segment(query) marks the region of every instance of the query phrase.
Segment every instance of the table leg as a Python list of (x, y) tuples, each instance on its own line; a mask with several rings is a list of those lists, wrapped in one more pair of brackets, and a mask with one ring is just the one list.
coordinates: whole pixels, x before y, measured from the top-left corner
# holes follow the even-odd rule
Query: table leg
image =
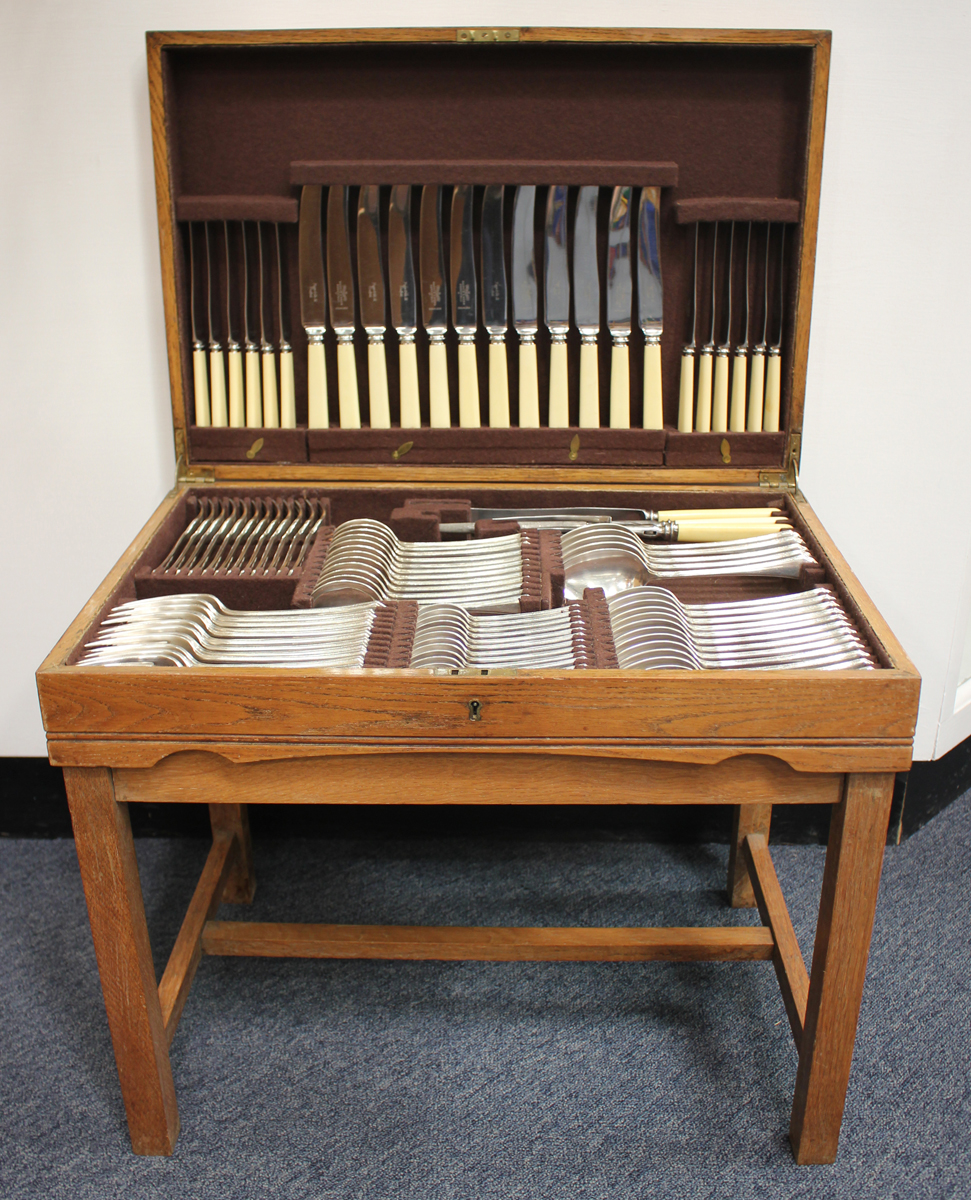
[(116, 802), (110, 769), (65, 767), (64, 776), (95, 949), (133, 1150), (146, 1155), (172, 1154), (179, 1131), (179, 1118), (127, 806)]
[(797, 1163), (831, 1163), (835, 1160), (859, 1014), (892, 799), (894, 774), (847, 774), (842, 802), (833, 809), (813, 956), (804, 1033), (802, 1041), (789, 1137)]
[(244, 804), (222, 804), (214, 803), (209, 805), (210, 819), (214, 839), (221, 835), (237, 837), (238, 849), (233, 869), (225, 885), (222, 898), (225, 903), (249, 903), (253, 900), (256, 885), (252, 861), (252, 848), (248, 816), (248, 806)]
[(751, 880), (741, 845), (749, 834), (762, 834), (768, 842), (772, 811), (772, 804), (747, 804), (734, 806), (733, 826), (730, 845), (727, 888), (730, 905), (734, 907), (756, 907), (756, 901)]

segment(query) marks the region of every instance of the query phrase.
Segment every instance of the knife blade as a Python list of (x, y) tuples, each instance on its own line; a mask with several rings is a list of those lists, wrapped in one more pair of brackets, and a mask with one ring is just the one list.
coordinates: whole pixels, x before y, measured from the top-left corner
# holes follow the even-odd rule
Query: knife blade
[(694, 373), (697, 340), (697, 294), (698, 276), (699, 222), (695, 222), (691, 312), (692, 312), (691, 339), (683, 348), (681, 365), (678, 428), (679, 432), (691, 432), (693, 427)]
[(388, 234), (389, 295), (393, 325), (399, 338), (399, 393), (400, 427), (405, 428), (419, 428), (421, 424), (415, 335), (417, 328), (417, 294), (412, 250), (411, 185), (397, 185), (390, 190)]
[(452, 320), (458, 339), (459, 397), (459, 426), (469, 428), (481, 426), (480, 418), (475, 337), (477, 326), (477, 294), (473, 245), (473, 185), (456, 185), (452, 197), (450, 243), (450, 271), (452, 295)]
[(355, 316), (355, 293), (350, 248), (349, 221), (349, 194), (347, 185), (331, 185), (328, 192), (326, 242), (328, 295), (332, 325), (337, 337), (337, 348), (340, 428), (360, 428), (360, 411), (354, 342)]
[(196, 426), (211, 426), (211, 415), (205, 343), (199, 337), (196, 318), (196, 301), (197, 283), (196, 279), (193, 222), (187, 223), (187, 237), (189, 245), (190, 269), (190, 313), (192, 345), (194, 394), (194, 417)]
[(232, 330), (232, 281), (230, 239), (228, 220), (224, 219), (224, 243), (226, 262), (226, 281), (227, 361), (229, 426), (241, 428), (244, 424), (244, 404), (243, 363), (241, 346), (234, 338)]
[(630, 226), (632, 187), (616, 186), (613, 191), (609, 216), (606, 287), (607, 291), (607, 315), (612, 344), (610, 407), (610, 428), (630, 428), (629, 340), (632, 320), (632, 269), (630, 249), (631, 231)]
[(581, 338), (579, 426), (583, 428), (599, 428), (599, 381), (597, 340), (599, 333), (600, 303), (600, 288), (597, 255), (597, 214), (599, 190), (596, 186), (584, 186), (579, 189), (576, 206), (573, 274), (575, 319)]
[(228, 426), (225, 371), (222, 347), (215, 333), (212, 314), (213, 296), (213, 273), (210, 242), (209, 222), (204, 222), (207, 270), (207, 301), (209, 344), (210, 406), (212, 426)]
[(484, 192), (481, 222), (482, 288), (483, 323), (490, 336), (489, 355), (489, 423), (491, 427), (509, 428), (509, 412), (508, 376), (505, 341), (508, 317), (507, 291), (504, 250), (503, 208), (504, 185), (487, 185)]
[[(762, 430), (778, 433), (780, 426), (781, 377), (781, 348), (783, 332), (784, 308), (784, 258), (786, 225), (781, 226), (781, 235), (779, 251), (778, 290), (778, 339), (769, 344), (766, 362), (766, 376), (763, 421)], [(768, 312), (768, 295), (766, 301), (766, 309)]]
[(445, 339), (447, 328), (447, 304), (445, 284), (445, 269), (442, 233), (442, 189), (440, 185), (424, 185), (422, 192), (420, 215), (419, 257), (423, 324), (429, 339), (429, 414), (431, 428), (446, 428), (450, 426), (450, 406)]
[(265, 314), (266, 294), (265, 285), (263, 223), (257, 220), (257, 234), (259, 257), (259, 301), (260, 323), (260, 352), (263, 404), (263, 426), (269, 428), (279, 428), (279, 413), (275, 354), (272, 344), (266, 336)]
[(274, 223), (277, 261), (279, 341), (278, 345), (280, 361), (280, 423), (283, 428), (296, 428), (294, 372), (292, 348), (288, 341), (284, 321), (284, 292), (286, 291), (281, 244), (280, 224)]
[(711, 431), (712, 383), (713, 363), (715, 347), (716, 288), (719, 223), (716, 219), (714, 223), (714, 231), (712, 247), (711, 286), (711, 319), (709, 337), (701, 348), (698, 359), (697, 395), (694, 426), (696, 431), (707, 432)]
[(735, 221), (730, 222), (727, 274), (727, 308), (724, 340), (718, 344), (715, 353), (711, 427), (713, 432), (724, 432), (728, 430), (728, 386), (730, 346), (732, 326), (732, 283), (734, 267), (734, 243)]
[(536, 273), (534, 223), (536, 185), (518, 186), (514, 199), (511, 254), (513, 323), (519, 338), (519, 427), (539, 427), (538, 376), (535, 338), (537, 333), (538, 291)]
[(763, 421), (765, 361), (767, 345), (769, 252), (769, 244), (771, 227), (767, 222), (765, 244), (765, 270), (763, 292), (763, 300), (764, 320), (761, 340), (752, 349), (747, 418), (747, 430), (751, 432), (761, 431)]
[(744, 431), (746, 426), (747, 360), (749, 345), (751, 311), (750, 300), (751, 247), (752, 235), (752, 222), (748, 222), (745, 264), (745, 318), (743, 324), (744, 333), (743, 340), (736, 347), (733, 368), (729, 428), (733, 431)]
[(299, 274), (301, 305), (301, 321), (307, 335), (308, 375), (308, 428), (327, 428), (329, 420), (324, 339), (326, 331), (326, 292), (321, 224), (322, 189), (320, 185), (306, 185), (302, 188), (299, 219)]
[(659, 187), (644, 187), (641, 192), (639, 217), (638, 256), (638, 293), (639, 323), (644, 337), (643, 428), (663, 429), (663, 414), (661, 368), (661, 336), (663, 329), (663, 292), (659, 248), (659, 225), (660, 191)]
[(247, 427), (261, 427), (263, 423), (262, 418), (262, 405), (260, 355), (260, 347), (252, 338), (250, 328), (250, 300), (249, 283), (250, 277), (247, 229), (245, 221), (241, 223), (242, 231), (243, 266), (243, 317), (245, 392), (245, 421)]
[(369, 423), (371, 428), (390, 428), (390, 415), (384, 337), (386, 325), (386, 310), (380, 228), (380, 188), (375, 184), (360, 187), (357, 214), (357, 251), (361, 320), (368, 338)]
[(550, 428), (564, 428), (569, 426), (569, 402), (567, 342), (571, 293), (568, 263), (568, 241), (567, 218), (568, 187), (564, 185), (550, 186), (547, 201), (545, 231), (545, 318), (550, 335), (550, 374), (548, 423)]

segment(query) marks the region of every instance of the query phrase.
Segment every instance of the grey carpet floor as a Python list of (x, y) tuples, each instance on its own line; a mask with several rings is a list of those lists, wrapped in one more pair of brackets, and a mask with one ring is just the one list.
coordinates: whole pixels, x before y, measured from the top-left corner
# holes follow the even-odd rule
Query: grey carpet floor
[[(143, 1159), (130, 1152), (74, 850), (71, 841), (3, 841), (0, 852), (0, 1197), (93, 1199), (315, 1197), (337, 1200), (599, 1198), (967, 1197), (971, 1189), (971, 796), (966, 796), (904, 845), (888, 851), (839, 1157), (834, 1167), (796, 1167), (785, 1138), (797, 1060), (770, 964), (440, 964), (204, 959), (171, 1051), (183, 1131), (172, 1159)], [(606, 842), (270, 841), (256, 848), (258, 891), (252, 918), (455, 924), (713, 924), (754, 919), (724, 906), (725, 848)], [(204, 858), (203, 842), (142, 840), (138, 851), (151, 936), (161, 970)], [(809, 958), (824, 850), (778, 846), (773, 853), (804, 953)]]

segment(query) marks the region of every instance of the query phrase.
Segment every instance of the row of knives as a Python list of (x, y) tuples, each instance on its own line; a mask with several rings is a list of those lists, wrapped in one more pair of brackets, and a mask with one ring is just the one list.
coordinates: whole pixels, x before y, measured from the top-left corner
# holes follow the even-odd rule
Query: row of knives
[[(485, 186), (477, 222), (474, 185), (425, 185), (420, 196), (418, 271), (412, 256), (412, 185), (391, 186), (387, 214), (387, 263), (383, 253), (381, 187), (369, 184), (358, 188), (355, 272), (351, 236), (351, 187), (318, 185), (302, 188), (299, 222), (300, 314), (307, 338), (308, 426), (325, 429), (330, 423), (324, 339), (329, 326), (337, 338), (338, 420), (341, 428), (360, 428), (363, 414), (353, 339), (359, 323), (368, 338), (368, 422), (373, 429), (391, 427), (385, 336), (389, 325), (397, 333), (400, 427), (417, 429), (422, 424), (416, 339), (420, 319), (428, 340), (428, 425), (450, 427), (451, 413), (446, 336), (450, 323), (457, 337), (459, 427), (481, 426), (476, 335), (481, 325), (489, 335), (488, 425), (502, 429), (511, 425), (505, 338), (511, 321), (519, 340), (518, 426), (541, 426), (537, 350), (539, 278), (534, 231), (537, 186)], [(220, 222), (225, 251), (227, 360), (213, 322), (214, 271), (208, 221), (205, 230), (208, 345), (204, 342), (196, 310), (199, 270), (192, 224), (188, 229), (196, 425), (296, 426), (292, 349), (285, 333), (284, 261), (277, 224), (270, 252), (263, 223), (256, 221), (256, 255), (247, 254), (251, 241), (244, 221), (239, 232), (243, 254), (243, 346), (232, 336), (230, 223)], [(545, 323), (550, 334), (547, 424), (559, 428), (570, 426), (567, 336), (573, 326), (580, 335), (579, 426), (589, 428), (601, 425), (598, 350), (601, 302), (597, 231), (600, 188), (584, 186), (576, 193), (571, 274), (568, 250), (569, 187), (552, 185), (547, 191), (543, 263)], [(612, 340), (609, 425), (630, 428), (629, 340), (632, 332), (635, 257), (638, 319), (643, 338), (643, 427), (662, 429), (661, 348), (663, 300), (658, 231), (660, 189), (641, 187), (635, 220), (636, 188), (619, 186), (612, 189), (605, 270), (607, 323)], [(276, 265), (279, 335), (276, 346), (266, 335), (265, 280)], [(249, 324), (250, 257), (258, 262), (259, 345)], [(507, 285), (504, 206), (511, 202), (511, 287)], [(448, 271), (442, 230), (445, 192), (451, 191)], [(473, 238), (474, 222), (481, 227), (478, 263)]]

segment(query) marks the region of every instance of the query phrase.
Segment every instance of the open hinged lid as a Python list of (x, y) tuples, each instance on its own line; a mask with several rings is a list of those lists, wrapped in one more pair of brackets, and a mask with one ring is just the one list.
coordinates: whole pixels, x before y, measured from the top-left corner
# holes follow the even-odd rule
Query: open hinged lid
[[(669, 30), (438, 30), (149, 34), (148, 43), (163, 274), (176, 446), (182, 478), (399, 480), (439, 483), (528, 478), (536, 482), (649, 482), (782, 485), (798, 463), (805, 386), (829, 51), (828, 32)], [(420, 184), (444, 184), (443, 240), (448, 288), (449, 199), (453, 185), (473, 184), (476, 267), (480, 267), (482, 191), (487, 184), (505, 184), (506, 274), (512, 292), (510, 249), (514, 186), (537, 184), (534, 221), (539, 326), (535, 337), (541, 427), (519, 428), (519, 346), (511, 318), (505, 340), (512, 428), (489, 428), (490, 345), (480, 309), (476, 346), (482, 428), (459, 427), (457, 340), (450, 318), (446, 340), (452, 427), (429, 428), (429, 344), (419, 315), (416, 343), (422, 428), (400, 427), (398, 338), (389, 311), (385, 338), (391, 427), (368, 427), (369, 346), (358, 303), (354, 344), (363, 428), (340, 427), (338, 357), (332, 303), (324, 343), (330, 427), (308, 429), (308, 339), (301, 320), (297, 224), (303, 185), (322, 185), (325, 241), (328, 185), (349, 187), (351, 253), (356, 256), (355, 215), (359, 187), (380, 185), (384, 284), (389, 291), (387, 225), (391, 186), (412, 186), (412, 248), (418, 272)], [(544, 223), (548, 188), (567, 185), (571, 264), (576, 191), (600, 186), (598, 227), (601, 319), (598, 340), (600, 428), (578, 427), (581, 345), (573, 311), (568, 336), (569, 427), (548, 428), (551, 350), (544, 314)], [(645, 340), (639, 327), (635, 263), (629, 378), (631, 428), (610, 428), (612, 353), (605, 280), (612, 188), (629, 187), (632, 209), (642, 188), (660, 188), (659, 253), (663, 283), (662, 386), (664, 428), (643, 429)], [(209, 342), (292, 345), (295, 428), (233, 427), (196, 423), (192, 320), (203, 363)], [(726, 347), (736, 371), (740, 343), (778, 350), (780, 429), (716, 431), (678, 431), (682, 354), (694, 324), (699, 378), (706, 344)], [(696, 313), (691, 309), (697, 239)], [(751, 379), (758, 358), (741, 356)]]

